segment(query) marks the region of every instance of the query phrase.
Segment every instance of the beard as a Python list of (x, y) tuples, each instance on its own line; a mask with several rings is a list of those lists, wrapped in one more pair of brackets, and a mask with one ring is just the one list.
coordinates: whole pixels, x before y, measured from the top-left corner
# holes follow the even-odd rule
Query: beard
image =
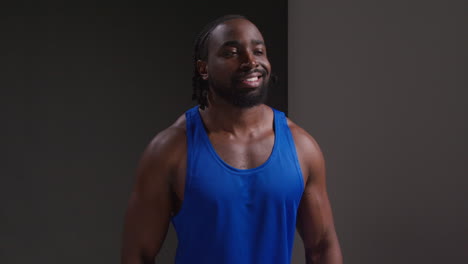
[(235, 87), (237, 82), (234, 81), (229, 89), (218, 88), (212, 81), (211, 79), (208, 80), (211, 87), (214, 93), (221, 98), (232, 105), (241, 108), (250, 108), (261, 104), (265, 102), (267, 97), (270, 82), (269, 78), (263, 80), (262, 84), (254, 91), (251, 89), (236, 89)]

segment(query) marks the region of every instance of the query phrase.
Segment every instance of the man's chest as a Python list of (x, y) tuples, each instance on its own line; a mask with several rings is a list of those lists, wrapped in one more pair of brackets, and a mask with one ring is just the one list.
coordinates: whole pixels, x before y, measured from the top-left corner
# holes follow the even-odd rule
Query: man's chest
[(274, 146), (275, 139), (274, 132), (269, 133), (264, 133), (255, 137), (236, 138), (228, 135), (214, 134), (209, 135), (210, 143), (218, 156), (226, 163), (235, 168), (242, 169), (249, 169), (258, 167), (267, 161), (271, 154)]

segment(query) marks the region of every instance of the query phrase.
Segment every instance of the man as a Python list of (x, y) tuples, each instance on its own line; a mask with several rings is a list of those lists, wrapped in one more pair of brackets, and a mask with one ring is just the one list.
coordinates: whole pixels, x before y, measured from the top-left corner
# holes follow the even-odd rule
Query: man
[(307, 263), (340, 264), (342, 259), (326, 189), (324, 160), (317, 144), (309, 134), (285, 117), (283, 113), (262, 104), (270, 81), (271, 67), (267, 57), (264, 39), (255, 25), (242, 16), (233, 15), (220, 18), (209, 24), (199, 36), (195, 45), (194, 62), (194, 97), (200, 104), (189, 110), (171, 126), (157, 135), (144, 152), (137, 174), (136, 183), (128, 206), (123, 235), (122, 264), (153, 263), (167, 233), (168, 226), (171, 220), (179, 237), (175, 263), (185, 264), (190, 263), (215, 264), (230, 263), (243, 264), (254, 263), (283, 264), (290, 263), (296, 225), (304, 243)]

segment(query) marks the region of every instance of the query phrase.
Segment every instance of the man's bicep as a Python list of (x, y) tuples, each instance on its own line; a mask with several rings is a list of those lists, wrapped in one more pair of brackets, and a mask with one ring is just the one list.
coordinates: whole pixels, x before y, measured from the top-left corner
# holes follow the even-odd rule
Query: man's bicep
[(317, 263), (319, 258), (326, 263), (340, 263), (341, 255), (338, 241), (335, 230), (331, 207), (326, 188), (325, 169), (325, 164), (323, 155), (317, 142), (304, 130), (290, 121), (290, 127), (293, 134), (298, 155), (305, 182), (305, 187), (298, 210), (297, 219), (297, 230), (303, 241), (305, 250), (307, 263)]
[(303, 241), (306, 261), (306, 263), (342, 263), (342, 259), (340, 251), (339, 245), (334, 226), (330, 203), (325, 188), (313, 184), (308, 187), (303, 196), (298, 213), (297, 229)]
[(313, 184), (308, 184), (305, 189), (299, 207), (297, 217), (297, 229), (303, 241), (306, 248), (317, 247), (325, 238), (329, 229), (333, 226), (333, 222), (331, 214), (331, 208), (327, 193), (324, 187)]
[(156, 146), (151, 149), (151, 145), (143, 155), (138, 168), (135, 183), (126, 212), (125, 219), (123, 236), (122, 259), (122, 263), (142, 263), (135, 261), (142, 260), (153, 261), (161, 246), (164, 241), (168, 229), (172, 207), (170, 183), (169, 182), (171, 172), (171, 168), (169, 163), (163, 154), (161, 149)]
[(306, 184), (298, 211), (297, 228), (300, 235), (304, 242), (304, 246), (309, 249), (320, 247), (325, 242), (329, 239), (328, 235), (332, 233), (334, 228), (331, 206), (329, 200), (326, 187), (325, 170), (325, 161), (318, 145), (309, 135), (302, 143), (304, 147), (302, 152), (307, 178)]

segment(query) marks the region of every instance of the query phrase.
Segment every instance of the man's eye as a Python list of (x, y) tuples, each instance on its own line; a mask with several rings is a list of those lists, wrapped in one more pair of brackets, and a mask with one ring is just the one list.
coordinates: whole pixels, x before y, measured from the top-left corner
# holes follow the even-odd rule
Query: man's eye
[(256, 50), (254, 53), (257, 55), (263, 55), (264, 54), (263, 50)]
[(228, 57), (231, 56), (237, 55), (237, 51), (233, 50), (231, 51), (225, 51), (223, 54), (223, 55)]

